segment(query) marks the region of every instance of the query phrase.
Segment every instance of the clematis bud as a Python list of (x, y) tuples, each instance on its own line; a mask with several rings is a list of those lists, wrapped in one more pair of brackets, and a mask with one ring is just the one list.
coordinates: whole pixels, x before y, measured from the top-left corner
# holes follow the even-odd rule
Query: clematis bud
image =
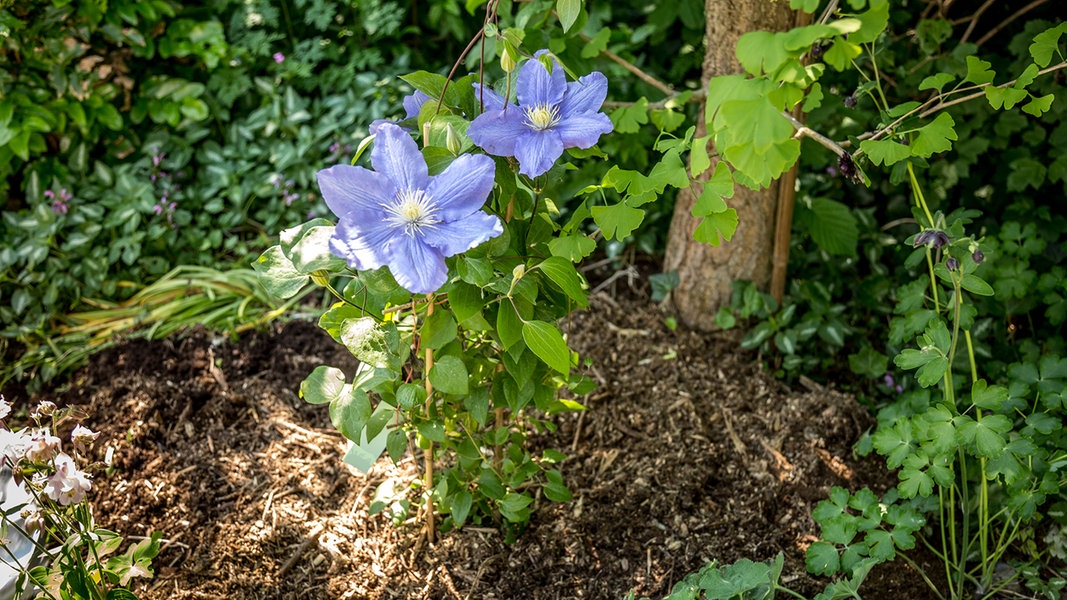
[(458, 134), (453, 127), (451, 123), (446, 125), (446, 149), (454, 155), (459, 155), (462, 150), (462, 143)]
[(985, 257), (984, 253), (980, 249), (976, 249), (972, 254), (972, 259), (976, 265), (980, 264), (984, 261)]

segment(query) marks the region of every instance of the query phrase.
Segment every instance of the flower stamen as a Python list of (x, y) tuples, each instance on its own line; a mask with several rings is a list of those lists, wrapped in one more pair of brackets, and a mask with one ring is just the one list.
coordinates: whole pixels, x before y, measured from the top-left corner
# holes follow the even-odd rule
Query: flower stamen
[(543, 131), (549, 129), (558, 123), (562, 119), (559, 107), (543, 103), (524, 108), (526, 118), (524, 124), (534, 130)]
[(433, 205), (429, 196), (422, 189), (405, 189), (398, 193), (391, 204), (385, 207), (386, 221), (393, 227), (403, 228), (405, 234), (412, 237), (424, 228), (430, 228), (441, 222), (435, 215), (437, 208)]

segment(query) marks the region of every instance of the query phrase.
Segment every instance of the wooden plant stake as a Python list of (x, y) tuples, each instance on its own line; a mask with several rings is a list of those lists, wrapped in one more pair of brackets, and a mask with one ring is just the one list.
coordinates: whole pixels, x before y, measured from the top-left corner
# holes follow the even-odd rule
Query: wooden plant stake
[[(425, 477), (424, 484), (426, 489), (425, 518), (425, 531), (427, 543), (433, 544), (434, 540), (435, 520), (432, 495), (433, 491), (433, 459), (434, 461), (433, 442), (429, 440), (429, 447), (424, 450), (424, 457)], [(425, 361), (424, 382), (427, 395), (426, 404), (426, 413), (427, 419), (431, 417), (433, 387), (428, 374), (433, 367), (434, 353), (432, 348), (428, 347), (425, 350)], [(428, 321), (434, 310), (434, 296), (430, 293), (427, 297), (427, 307), (426, 316)]]

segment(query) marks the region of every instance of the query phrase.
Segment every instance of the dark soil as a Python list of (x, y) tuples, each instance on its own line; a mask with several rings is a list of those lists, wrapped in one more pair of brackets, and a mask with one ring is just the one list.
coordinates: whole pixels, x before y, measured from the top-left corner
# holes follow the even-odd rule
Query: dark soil
[[(318, 364), (337, 365), (351, 375), (355, 361), (312, 323), (296, 321), (234, 341), (199, 332), (160, 342), (130, 341), (101, 353), (64, 388), (48, 398), (87, 409), (89, 426), (104, 432), (95, 449), (101, 458), (111, 449), (115, 471), (95, 476), (92, 497), (100, 523), (132, 537), (160, 530), (167, 541), (156, 563), (156, 578), (142, 587), (142, 598), (427, 599), (621, 599), (632, 589), (640, 596), (663, 597), (683, 576), (711, 561), (766, 560), (785, 553), (784, 584), (810, 598), (827, 583), (805, 574), (803, 551), (819, 534), (810, 512), (833, 486), (883, 488), (892, 481), (877, 460), (854, 461), (850, 448), (872, 421), (852, 397), (812, 383), (794, 389), (771, 378), (731, 332), (708, 334), (668, 329), (657, 305), (598, 294), (590, 311), (575, 315), (570, 324), (570, 346), (592, 360), (591, 373), (601, 386), (586, 399), (587, 412), (559, 417), (560, 429), (533, 442), (568, 454), (562, 470), (575, 499), (568, 504), (543, 503), (519, 542), (506, 546), (497, 530), (471, 527), (442, 535), (433, 546), (422, 545), (414, 518), (397, 528), (385, 514), (367, 516), (377, 486), (391, 479), (402, 487), (419, 473), (416, 461), (408, 457), (397, 466), (383, 458), (367, 476), (343, 464), (344, 439), (331, 427), (325, 406), (308, 406), (296, 396), (300, 381)], [(932, 595), (914, 570), (900, 560), (875, 569), (862, 590), (865, 599), (923, 599)]]

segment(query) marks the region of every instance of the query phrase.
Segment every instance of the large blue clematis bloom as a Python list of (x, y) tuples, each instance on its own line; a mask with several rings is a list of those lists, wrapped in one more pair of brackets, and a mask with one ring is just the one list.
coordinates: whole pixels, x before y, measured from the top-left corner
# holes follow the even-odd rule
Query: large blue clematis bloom
[(612, 132), (613, 126), (607, 115), (598, 112), (607, 95), (607, 79), (601, 72), (594, 72), (568, 83), (563, 69), (556, 63), (550, 74), (540, 60), (527, 60), (517, 76), (516, 90), (518, 105), (511, 104), (490, 89), (476, 84), (476, 95), (481, 98), (487, 110), (472, 122), (467, 133), (473, 142), (490, 154), (516, 157), (520, 166), (520, 173), (535, 177), (547, 172), (567, 148), (575, 147), (585, 149), (594, 146), (601, 135)]
[(398, 125), (388, 122), (377, 125), (371, 160), (374, 171), (355, 166), (337, 165), (318, 172), (318, 183), (327, 205), (339, 220), (330, 242), (330, 251), (346, 260), (351, 269), (365, 270), (388, 266), (399, 284), (413, 293), (432, 293), (447, 282), (445, 258), (466, 251), (502, 233), (502, 226), (498, 218), (481, 210), (494, 184), (494, 163), (488, 156), (464, 154), (456, 159), (439, 175), (429, 177), (427, 165), (414, 140)]

